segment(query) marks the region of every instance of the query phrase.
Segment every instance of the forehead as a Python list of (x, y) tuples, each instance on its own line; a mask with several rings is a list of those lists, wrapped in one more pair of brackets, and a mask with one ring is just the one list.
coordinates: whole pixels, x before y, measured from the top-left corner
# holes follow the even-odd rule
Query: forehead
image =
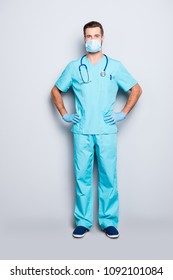
[(90, 35), (92, 35), (101, 34), (101, 31), (100, 27), (93, 27), (91, 28), (87, 28), (85, 31), (85, 36)]

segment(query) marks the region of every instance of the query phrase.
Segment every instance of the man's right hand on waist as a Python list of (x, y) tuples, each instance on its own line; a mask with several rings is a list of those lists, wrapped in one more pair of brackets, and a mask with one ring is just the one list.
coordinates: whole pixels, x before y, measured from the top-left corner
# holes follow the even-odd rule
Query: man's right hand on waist
[(78, 123), (79, 122), (81, 118), (80, 117), (77, 113), (73, 114), (69, 114), (67, 113), (62, 116), (62, 117), (64, 121), (69, 122)]

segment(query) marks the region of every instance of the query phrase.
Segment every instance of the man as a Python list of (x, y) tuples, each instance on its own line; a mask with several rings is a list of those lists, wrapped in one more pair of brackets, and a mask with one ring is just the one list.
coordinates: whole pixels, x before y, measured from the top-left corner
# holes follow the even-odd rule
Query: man
[[(87, 54), (81, 58), (69, 63), (55, 84), (51, 92), (52, 98), (64, 121), (73, 123), (72, 129), (74, 140), (74, 165), (76, 185), (76, 195), (74, 215), (76, 223), (76, 227), (73, 233), (73, 237), (83, 237), (87, 231), (91, 229), (93, 218), (93, 200), (92, 177), (94, 153), (96, 151), (99, 178), (98, 183), (98, 196), (99, 202), (98, 219), (100, 227), (107, 236), (111, 238), (117, 238), (119, 235), (118, 228), (119, 216), (118, 218), (119, 207), (116, 164), (117, 156), (117, 128), (116, 123), (123, 120), (135, 105), (142, 92), (141, 88), (137, 82), (120, 62), (102, 54), (102, 45), (104, 38), (104, 33), (102, 25), (98, 22), (93, 21), (86, 24), (83, 29), (84, 33), (84, 40)], [(65, 107), (61, 96), (61, 92), (66, 92), (71, 86), (75, 95), (75, 108), (76, 112), (73, 114), (69, 114)], [(120, 86), (125, 91), (131, 91), (126, 103), (121, 112), (114, 112), (114, 107), (117, 91)]]

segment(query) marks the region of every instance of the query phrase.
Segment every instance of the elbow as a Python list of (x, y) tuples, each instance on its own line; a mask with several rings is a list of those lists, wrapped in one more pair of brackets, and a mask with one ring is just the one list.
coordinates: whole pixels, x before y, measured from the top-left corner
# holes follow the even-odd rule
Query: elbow
[(52, 98), (54, 94), (53, 87), (50, 93), (51, 98)]
[(51, 98), (55, 97), (54, 96), (54, 91), (52, 89), (50, 93)]
[(139, 95), (140, 97), (142, 93), (142, 89), (139, 85)]
[(139, 96), (141, 96), (142, 92), (142, 89), (140, 85), (138, 83), (137, 86), (139, 88), (137, 88)]
[(142, 93), (142, 89), (140, 85), (138, 84), (137, 84), (132, 88), (134, 92), (137, 92), (135, 93), (139, 96), (137, 97), (140, 97)]
[(54, 86), (51, 91), (50, 94), (51, 98), (54, 98), (55, 97), (57, 93), (57, 89), (56, 86)]

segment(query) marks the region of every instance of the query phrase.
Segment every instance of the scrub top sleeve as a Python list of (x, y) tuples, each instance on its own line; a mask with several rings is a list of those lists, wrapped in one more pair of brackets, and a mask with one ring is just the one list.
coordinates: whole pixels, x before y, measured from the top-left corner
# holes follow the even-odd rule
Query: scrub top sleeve
[(123, 65), (121, 62), (120, 62), (118, 70), (116, 76), (117, 83), (118, 85), (119, 86), (126, 92), (136, 84), (138, 83), (136, 79), (133, 78), (133, 77), (127, 70)]
[(61, 75), (56, 82), (55, 85), (59, 90), (63, 92), (67, 92), (67, 90), (71, 87), (72, 83), (71, 68), (71, 63), (69, 63), (64, 70)]

